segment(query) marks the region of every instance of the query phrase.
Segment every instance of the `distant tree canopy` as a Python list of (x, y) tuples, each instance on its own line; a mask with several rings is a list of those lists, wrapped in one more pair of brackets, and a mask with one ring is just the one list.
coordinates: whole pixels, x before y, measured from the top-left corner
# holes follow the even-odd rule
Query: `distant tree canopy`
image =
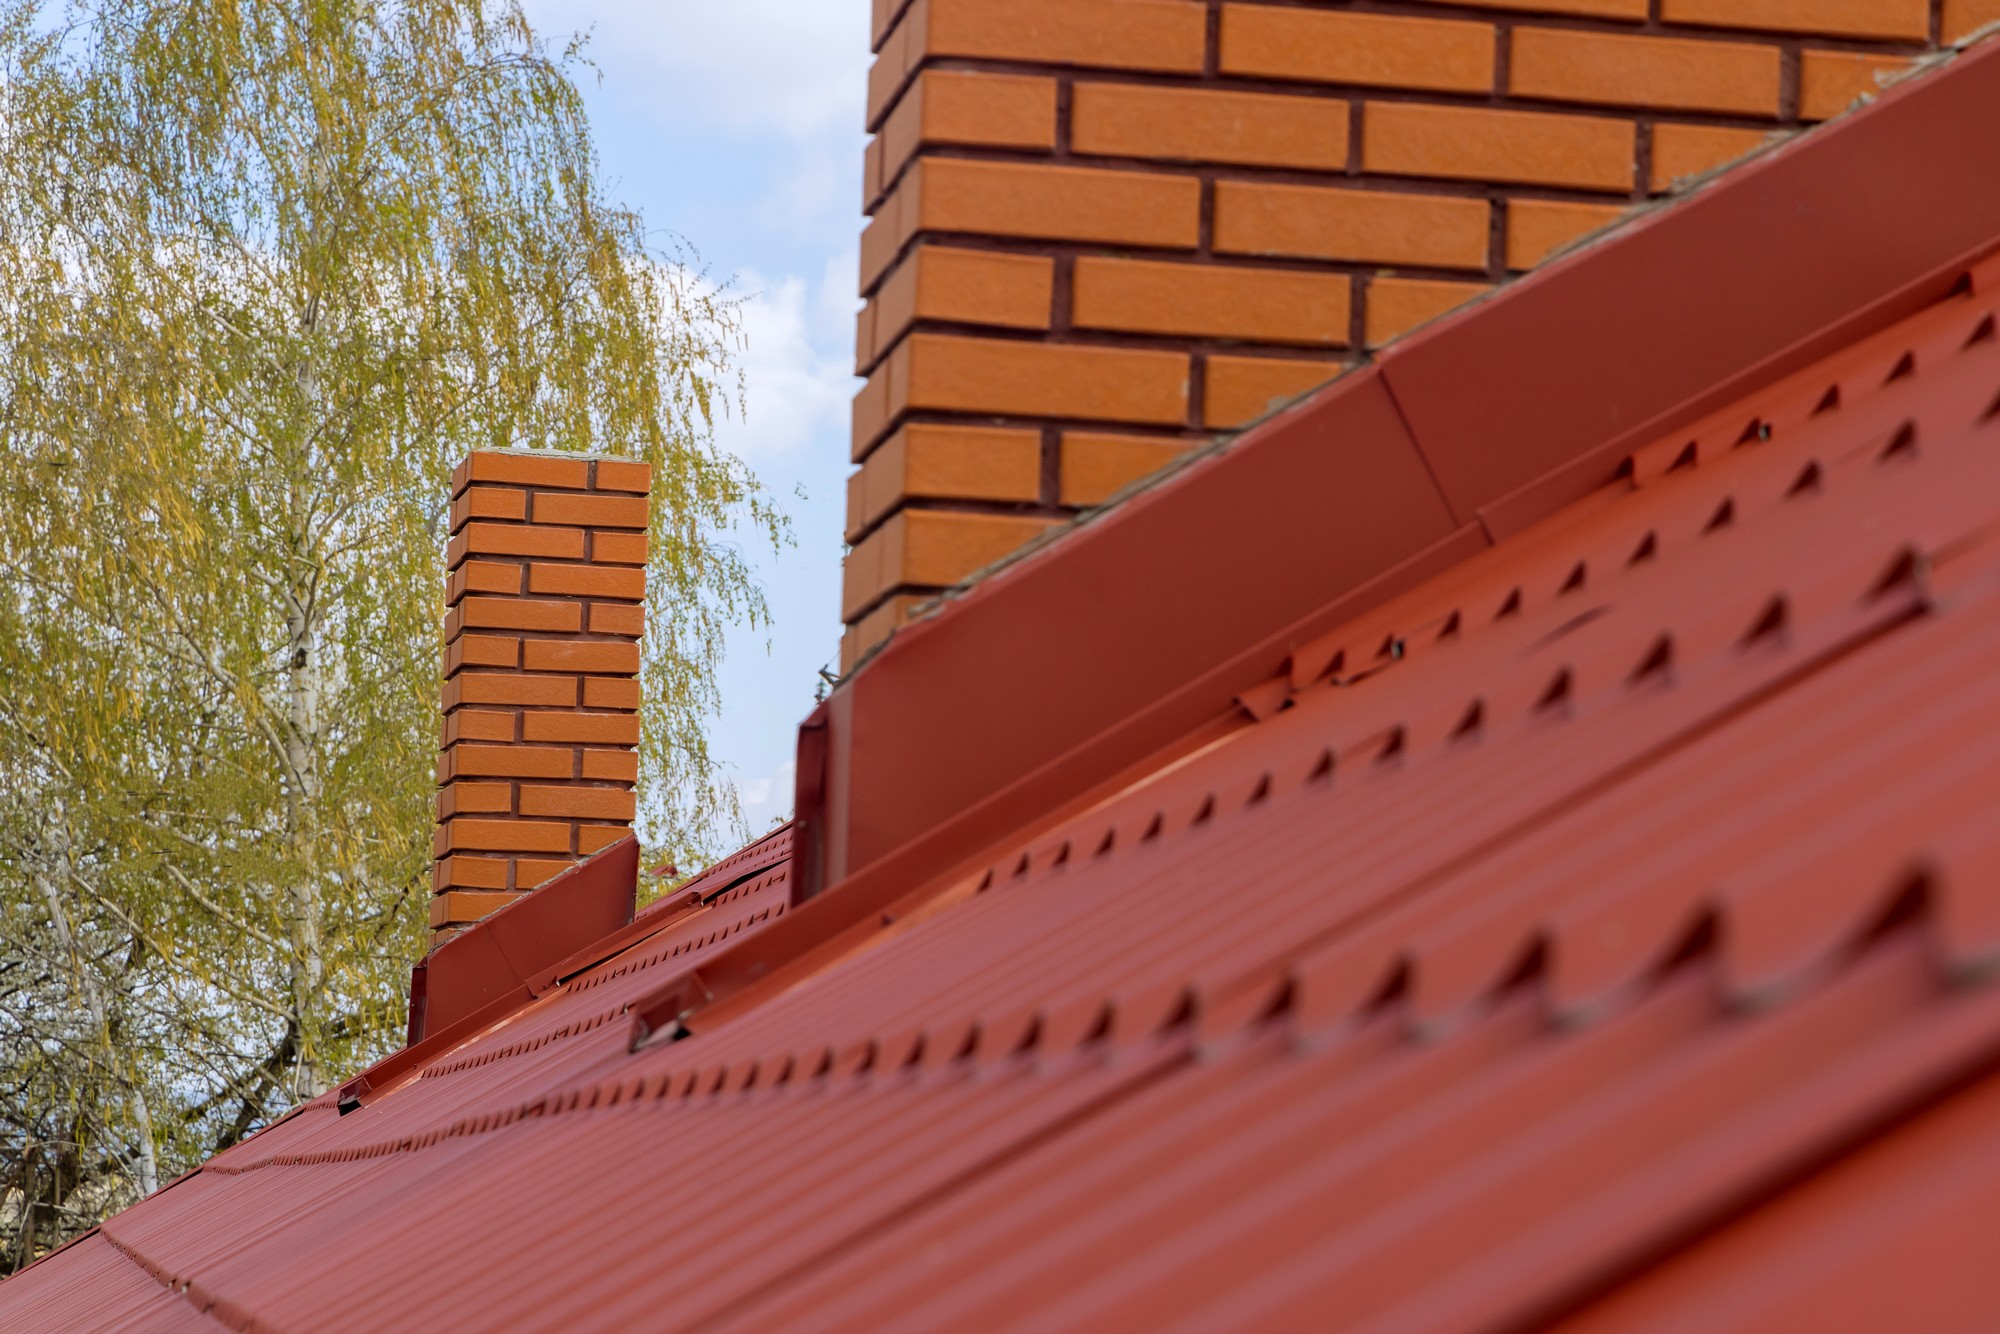
[(423, 949), (429, 874), (448, 468), (470, 448), (524, 445), (648, 459), (655, 472), (641, 815), (661, 854), (698, 858), (735, 807), (705, 743), (724, 628), (765, 609), (730, 533), (781, 541), (784, 524), (745, 467), (715, 446), (710, 426), (734, 394), (735, 311), (602, 191), (571, 49), (544, 46), (513, 0), (0, 0), (0, 1238), (2, 1274), (397, 1045), (409, 965)]

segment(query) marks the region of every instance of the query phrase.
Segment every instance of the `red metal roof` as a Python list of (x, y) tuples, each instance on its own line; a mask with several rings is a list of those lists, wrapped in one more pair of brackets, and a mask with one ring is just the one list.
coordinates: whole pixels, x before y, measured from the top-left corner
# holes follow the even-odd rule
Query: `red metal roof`
[(1923, 310), (1626, 453), (1618, 479), (1309, 642), (1242, 700), (1236, 722), (1047, 829), (1000, 841), (960, 880), (919, 886), (886, 918), (844, 925), (757, 985), (705, 1011), (708, 979), (742, 976), (792, 908), (792, 830), (762, 840), (581, 956), (514, 967), (526, 994), (462, 1039), (434, 1037), (338, 1109), (324, 1097), (0, 1286), (0, 1327), (968, 1328), (1335, 1327), (1361, 1329), (1991, 1327), (2000, 1289), (1987, 1249), (2000, 1203), (2000, 261), (1985, 260)]

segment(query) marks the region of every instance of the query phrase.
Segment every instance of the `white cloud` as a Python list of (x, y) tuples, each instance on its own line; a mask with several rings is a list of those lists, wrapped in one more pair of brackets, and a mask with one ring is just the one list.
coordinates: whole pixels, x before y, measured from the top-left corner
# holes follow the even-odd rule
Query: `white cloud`
[(738, 789), (745, 821), (752, 833), (760, 833), (778, 819), (790, 815), (793, 806), (796, 767), (795, 761), (784, 761), (771, 775), (741, 782)]
[(772, 282), (751, 271), (738, 277), (736, 289), (745, 294), (742, 315), (746, 347), (742, 355), (747, 410), (718, 425), (718, 439), (724, 446), (757, 466), (824, 442), (829, 423), (843, 423), (854, 389), (852, 366), (855, 256), (851, 251), (830, 261), (816, 282), (792, 274)]

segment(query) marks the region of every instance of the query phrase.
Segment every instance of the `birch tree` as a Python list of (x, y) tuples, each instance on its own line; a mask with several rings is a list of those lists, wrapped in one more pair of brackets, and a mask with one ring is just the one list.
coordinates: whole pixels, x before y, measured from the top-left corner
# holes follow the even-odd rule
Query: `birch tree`
[(733, 807), (704, 741), (724, 627), (765, 611), (736, 541), (783, 539), (783, 523), (746, 469), (713, 443), (712, 421), (734, 398), (735, 313), (687, 260), (604, 194), (578, 89), (579, 49), (546, 45), (511, 0), (91, 0), (0, 0), (0, 1014), (0, 1274), (396, 1045), (409, 963), (421, 954), (428, 879), (448, 469), (469, 448), (530, 446), (642, 457), (656, 470), (642, 781), (644, 825), (662, 855), (696, 858)]

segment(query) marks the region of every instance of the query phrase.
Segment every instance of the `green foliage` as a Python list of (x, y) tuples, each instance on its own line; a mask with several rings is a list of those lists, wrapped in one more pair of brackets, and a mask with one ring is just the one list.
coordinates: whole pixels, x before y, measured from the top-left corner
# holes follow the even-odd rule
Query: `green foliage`
[(705, 744), (724, 627), (765, 613), (730, 530), (782, 541), (783, 523), (745, 468), (713, 445), (711, 420), (734, 396), (735, 313), (677, 253), (660, 253), (636, 216), (603, 198), (570, 50), (545, 47), (511, 0), (100, 0), (55, 11), (43, 0), (0, 0), (0, 679), (0, 1273), (395, 1046), (427, 898), (448, 468), (470, 448), (530, 446), (641, 457), (656, 470), (642, 781), (642, 820), (658, 852), (688, 863), (736, 813)]

